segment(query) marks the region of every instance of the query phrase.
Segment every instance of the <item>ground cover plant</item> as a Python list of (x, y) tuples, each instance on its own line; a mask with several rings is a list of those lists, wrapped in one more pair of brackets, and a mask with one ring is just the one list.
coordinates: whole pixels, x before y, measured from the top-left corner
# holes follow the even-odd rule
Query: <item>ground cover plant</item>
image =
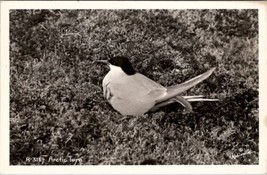
[[(10, 10), (10, 165), (71, 165), (75, 164), (90, 165), (108, 164), (112, 165), (123, 164), (127, 165), (160, 164), (164, 165), (173, 164), (177, 165), (188, 164), (194, 165), (205, 164), (259, 164), (258, 94), (258, 10)], [(178, 104), (167, 106), (156, 112), (136, 117), (124, 117), (119, 114), (107, 103), (102, 94), (102, 79), (109, 70), (94, 63), (97, 59), (106, 59), (109, 55), (121, 55), (129, 57), (136, 70), (165, 86), (181, 83), (200, 74), (213, 67), (217, 67), (213, 75), (200, 84), (187, 91), (184, 95), (202, 95), (213, 98), (219, 98), (220, 102), (196, 102), (192, 104), (194, 112), (190, 113)]]

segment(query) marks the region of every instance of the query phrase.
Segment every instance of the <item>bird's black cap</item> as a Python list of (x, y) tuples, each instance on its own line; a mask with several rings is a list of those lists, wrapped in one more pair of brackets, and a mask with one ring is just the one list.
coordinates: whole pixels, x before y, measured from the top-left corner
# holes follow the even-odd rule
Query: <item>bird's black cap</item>
[(132, 66), (132, 65), (128, 58), (123, 56), (117, 56), (113, 57), (110, 57), (110, 59), (108, 61), (110, 64), (121, 67), (124, 72), (128, 75), (134, 75), (136, 72)]

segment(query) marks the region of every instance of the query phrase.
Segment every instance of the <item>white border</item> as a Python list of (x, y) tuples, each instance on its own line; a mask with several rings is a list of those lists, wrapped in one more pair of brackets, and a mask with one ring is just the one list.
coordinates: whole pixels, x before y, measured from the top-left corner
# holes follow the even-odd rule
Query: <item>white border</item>
[[(78, 174), (179, 174), (223, 174), (262, 174), (267, 173), (267, 159), (265, 147), (267, 148), (266, 138), (267, 120), (267, 109), (265, 104), (267, 104), (266, 81), (267, 59), (266, 49), (267, 30), (266, 22), (267, 18), (267, 2), (257, 1), (250, 2), (238, 1), (221, 2), (201, 1), (178, 2), (174, 1), (92, 1), (88, 2), (82, 1), (74, 1), (76, 2), (67, 1), (1, 1), (1, 86), (1, 118), (0, 122), (1, 126), (0, 165), (0, 173), (9, 174), (22, 174)], [(260, 154), (259, 165), (196, 165), (192, 166), (188, 165), (140, 166), (104, 166), (100, 165), (96, 166), (9, 166), (9, 79), (9, 9), (28, 9), (36, 9), (259, 9), (259, 82), (260, 98), (259, 102), (260, 138)]]

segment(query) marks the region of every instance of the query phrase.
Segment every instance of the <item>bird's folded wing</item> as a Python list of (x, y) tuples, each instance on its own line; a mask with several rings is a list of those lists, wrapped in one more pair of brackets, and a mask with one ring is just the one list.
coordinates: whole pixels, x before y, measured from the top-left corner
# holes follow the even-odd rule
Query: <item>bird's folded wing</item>
[(134, 85), (138, 86), (135, 88), (140, 88), (144, 89), (141, 91), (143, 91), (142, 95), (146, 97), (144, 97), (142, 98), (155, 102), (155, 99), (157, 99), (165, 94), (166, 94), (167, 90), (165, 87), (154, 81), (143, 75), (138, 73), (135, 77), (135, 82), (137, 82), (139, 83)]
[(158, 99), (159, 97), (164, 95), (165, 94), (166, 94), (167, 89), (165, 88), (156, 88), (151, 90), (150, 90), (147, 95), (149, 97), (155, 101), (155, 99)]
[(156, 103), (162, 102), (167, 100), (178, 95), (183, 92), (187, 90), (201, 82), (210, 76), (215, 69), (216, 68), (213, 68), (208, 71), (198, 76), (183, 83), (173, 86), (167, 87), (167, 91), (166, 94), (160, 97), (156, 100)]

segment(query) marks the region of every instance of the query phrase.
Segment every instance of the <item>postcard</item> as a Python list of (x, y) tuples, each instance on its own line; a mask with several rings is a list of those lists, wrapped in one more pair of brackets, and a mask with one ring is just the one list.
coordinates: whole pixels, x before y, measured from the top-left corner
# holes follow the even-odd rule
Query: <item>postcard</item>
[(267, 57), (266, 52), (267, 27), (266, 22), (267, 6), (266, 2), (249, 1), (245, 2), (237, 1), (220, 2), (204, 1), (73, 1), (1, 1), (1, 160), (1, 173), (6, 174), (192, 174), (263, 174), (267, 172), (266, 142), (267, 112), (265, 105), (267, 101), (266, 84)]

